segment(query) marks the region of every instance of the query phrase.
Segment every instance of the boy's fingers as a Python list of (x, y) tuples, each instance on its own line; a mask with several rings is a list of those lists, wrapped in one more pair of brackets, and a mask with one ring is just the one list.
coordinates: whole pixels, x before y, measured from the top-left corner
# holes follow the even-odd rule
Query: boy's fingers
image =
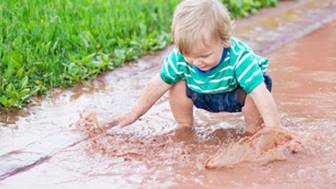
[(117, 116), (119, 117), (115, 117), (110, 120), (108, 124), (110, 128), (111, 127), (114, 127), (118, 126), (120, 127), (124, 127), (130, 124), (130, 121), (129, 120), (125, 120), (125, 117), (121, 116)]
[(291, 141), (288, 145), (289, 150), (293, 153), (297, 153), (301, 151), (302, 151), (303, 147), (303, 146), (302, 144), (297, 142), (298, 141)]
[(118, 124), (118, 126), (122, 128), (122, 127), (126, 126), (126, 123), (124, 121), (120, 121)]
[(111, 120), (109, 120), (107, 124), (109, 128), (112, 127), (114, 127), (120, 125), (120, 117), (118, 116), (113, 117)]
[(121, 127), (125, 127), (131, 124), (132, 122), (133, 124), (133, 121), (128, 119), (126, 120), (120, 121), (119, 126)]
[(121, 128), (129, 125), (136, 121), (137, 120), (128, 114), (125, 114), (121, 115), (115, 116), (110, 119), (107, 124), (108, 128), (115, 127), (119, 127)]
[(114, 128), (119, 126), (119, 123), (117, 122), (109, 122), (106, 124), (106, 128), (109, 129)]

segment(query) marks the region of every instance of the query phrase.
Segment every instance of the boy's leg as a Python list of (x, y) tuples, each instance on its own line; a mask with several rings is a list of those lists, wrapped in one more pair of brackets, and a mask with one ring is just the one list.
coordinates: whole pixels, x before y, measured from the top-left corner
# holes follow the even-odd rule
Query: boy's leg
[(245, 104), (242, 110), (244, 117), (246, 125), (245, 128), (245, 133), (249, 134), (253, 134), (262, 128), (263, 120), (255, 104), (252, 99), (249, 95), (247, 95), (245, 100)]
[(192, 127), (193, 125), (193, 104), (192, 100), (187, 97), (186, 94), (186, 86), (185, 81), (181, 80), (172, 87), (169, 91), (169, 101), (171, 110), (176, 121), (179, 127)]

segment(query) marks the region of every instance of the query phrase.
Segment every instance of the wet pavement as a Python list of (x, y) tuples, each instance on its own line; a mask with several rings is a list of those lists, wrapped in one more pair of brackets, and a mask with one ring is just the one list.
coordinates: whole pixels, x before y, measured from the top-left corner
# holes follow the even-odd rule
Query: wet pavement
[[(209, 114), (202, 111), (196, 111), (197, 126), (194, 139), (190, 133), (185, 133), (189, 141), (176, 141), (166, 134), (173, 130), (175, 125), (165, 96), (139, 121), (130, 127), (120, 130), (109, 130), (105, 132), (97, 132), (97, 136), (88, 137), (88, 132), (71, 124), (79, 119), (79, 111), (96, 112), (101, 123), (113, 114), (129, 110), (147, 80), (156, 73), (160, 66), (165, 51), (154, 57), (145, 57), (98, 79), (65, 91), (54, 91), (42, 101), (24, 111), (21, 111), (19, 116), (7, 117), (10, 123), (2, 124), (0, 135), (0, 188), (72, 188), (76, 187), (91, 188), (95, 187), (110, 188), (175, 188), (217, 188), (221, 187), (230, 188), (336, 188), (336, 162), (336, 143), (334, 139), (336, 135), (336, 47), (336, 22), (334, 21), (300, 39), (294, 41), (267, 55), (271, 60), (270, 72), (273, 78), (274, 86), (273, 92), (281, 113), (283, 125), (306, 141), (306, 151), (290, 157), (287, 161), (277, 162), (267, 165), (243, 165), (231, 169), (205, 170), (203, 166), (206, 159), (213, 154), (230, 138), (244, 126), (243, 121), (240, 114), (229, 115), (225, 114)], [(335, 9), (336, 3), (332, 1), (316, 1), (300, 1), (301, 4), (289, 4), (280, 8), (279, 13), (264, 11), (265, 16), (257, 16), (246, 20), (238, 21), (236, 31), (259, 52), (266, 53), (275, 46), (279, 46), (288, 40), (299, 37), (299, 33), (304, 34), (329, 21), (336, 15), (330, 11)], [(288, 12), (306, 13), (289, 22), (281, 21), (281, 16)], [(262, 23), (270, 23), (264, 20), (275, 17), (276, 23), (273, 27), (267, 27)], [(295, 35), (289, 35), (293, 28), (297, 28)], [(301, 5), (304, 9), (297, 8)], [(310, 21), (312, 25), (306, 25)], [(250, 27), (254, 23), (256, 27)], [(268, 36), (272, 33), (273, 37)], [(258, 34), (259, 38), (254, 37)]]

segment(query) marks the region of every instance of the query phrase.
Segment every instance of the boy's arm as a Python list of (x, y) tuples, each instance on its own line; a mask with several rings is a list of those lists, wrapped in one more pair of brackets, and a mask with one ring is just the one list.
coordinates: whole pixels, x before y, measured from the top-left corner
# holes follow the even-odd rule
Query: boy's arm
[(284, 143), (284, 140), (279, 138), (279, 134), (286, 136), (287, 139), (289, 139), (286, 144), (289, 150), (294, 153), (299, 152), (303, 147), (301, 139), (287, 130), (281, 127), (280, 117), (274, 100), (271, 94), (267, 89), (264, 83), (260, 83), (250, 94), (258, 109), (265, 123), (265, 127), (252, 136), (250, 140), (252, 140), (262, 135), (265, 136), (263, 140), (265, 140), (258, 145), (259, 150), (264, 150), (269, 148), (269, 144), (273, 139), (273, 143), (279, 140)]
[(277, 107), (274, 100), (272, 95), (271, 94), (267, 89), (264, 83), (260, 83), (250, 94), (257, 108), (263, 119), (264, 123), (266, 127), (277, 127), (281, 126), (279, 113), (278, 112)]
[(113, 126), (117, 125), (121, 126), (125, 126), (131, 124), (148, 111), (152, 106), (162, 95), (168, 91), (171, 86), (171, 85), (165, 83), (161, 78), (159, 74), (158, 74), (152, 78), (147, 84), (145, 88), (141, 91), (140, 96), (136, 102), (136, 103), (132, 109), (131, 112), (115, 116), (109, 121), (109, 125)]

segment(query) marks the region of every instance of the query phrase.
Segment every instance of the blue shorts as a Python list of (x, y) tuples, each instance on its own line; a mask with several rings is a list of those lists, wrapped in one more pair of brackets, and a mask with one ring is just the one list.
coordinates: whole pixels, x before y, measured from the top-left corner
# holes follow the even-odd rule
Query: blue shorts
[[(191, 99), (192, 100), (194, 105), (198, 108), (206, 110), (210, 112), (241, 112), (242, 108), (244, 105), (246, 96), (246, 92), (240, 87), (232, 91), (223, 93), (215, 94), (206, 94), (198, 93), (193, 91), (187, 87), (186, 86), (187, 90), (186, 93), (187, 97)], [(264, 78), (267, 89), (271, 92), (272, 88), (272, 80), (270, 76), (266, 73), (264, 73)]]

